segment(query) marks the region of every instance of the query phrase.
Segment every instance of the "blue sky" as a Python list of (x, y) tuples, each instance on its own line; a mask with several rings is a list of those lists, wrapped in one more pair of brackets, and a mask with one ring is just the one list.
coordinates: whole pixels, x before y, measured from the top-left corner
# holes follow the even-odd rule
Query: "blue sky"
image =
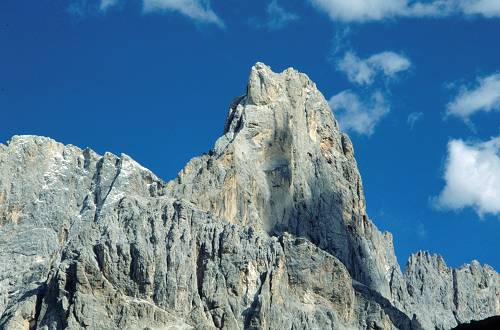
[(291, 66), (308, 74), (332, 105), (335, 115), (353, 139), (367, 197), (369, 215), (380, 228), (393, 232), (399, 261), (403, 267), (410, 252), (425, 250), (442, 254), (450, 265), (456, 267), (475, 258), (500, 270), (500, 137), (500, 44), (500, 3), (496, 0), (417, 1), (397, 0), (258, 0), (254, 1), (232, 0), (153, 0), (51, 1), (1, 0), (0, 8), (0, 141), (5, 142), (14, 134), (35, 134), (49, 136), (64, 143), (90, 147), (99, 152), (127, 153), (166, 180), (173, 178), (190, 158), (210, 149), (222, 130), (228, 106), (233, 98), (244, 93), (250, 67), (257, 61), (265, 62), (277, 72)]

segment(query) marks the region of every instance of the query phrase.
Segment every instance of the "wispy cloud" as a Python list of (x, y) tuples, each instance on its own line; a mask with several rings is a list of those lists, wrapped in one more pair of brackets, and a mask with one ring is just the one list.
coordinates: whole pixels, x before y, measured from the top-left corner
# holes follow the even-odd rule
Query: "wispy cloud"
[(99, 10), (103, 12), (104, 12), (111, 8), (115, 6), (119, 3), (119, 0), (101, 0), (99, 4)]
[(444, 17), (454, 15), (480, 15), (486, 17), (500, 17), (500, 3), (496, 0), (440, 0), (422, 1), (398, 0), (309, 0), (316, 8), (326, 13), (333, 21), (354, 22), (381, 21), (380, 20), (402, 17)]
[(458, 117), (466, 121), (474, 114), (478, 112), (487, 112), (500, 110), (500, 74), (494, 74), (489, 76), (478, 78), (475, 85), (471, 88), (463, 85), (459, 88), (458, 94), (447, 106), (446, 114), (452, 116)]
[(342, 0), (309, 0), (313, 5), (320, 10), (325, 12), (332, 20), (348, 22), (357, 21), (357, 22), (379, 20), (397, 15), (401, 12), (405, 5), (405, 1), (401, 0), (352, 0), (348, 1)]
[(74, 0), (69, 3), (67, 10), (69, 14), (75, 17), (81, 18), (92, 12), (94, 13), (99, 12), (104, 12), (107, 10), (100, 10), (104, 6), (101, 0), (97, 2), (90, 2), (86, 0)]
[(143, 9), (145, 13), (159, 12), (164, 11), (171, 11), (180, 13), (196, 21), (204, 23), (212, 23), (224, 28), (224, 23), (215, 13), (211, 8), (208, 0), (143, 0)]
[(287, 10), (276, 0), (271, 0), (268, 4), (266, 8), (266, 12), (265, 17), (260, 18), (258, 17), (250, 17), (248, 21), (250, 25), (258, 29), (278, 30), (283, 28), (287, 26), (293, 22), (299, 20), (299, 15), (296, 14)]
[(128, 1), (136, 1), (142, 4), (143, 12), (148, 14), (166, 12), (176, 12), (185, 16), (196, 22), (210, 24), (214, 24), (220, 27), (224, 27), (224, 23), (211, 8), (209, 0), (73, 0), (68, 7), (68, 11), (73, 15), (82, 17), (91, 14), (104, 14), (115, 7), (118, 7)]
[(330, 98), (329, 103), (342, 129), (348, 131), (352, 131), (364, 135), (369, 136), (373, 134), (376, 126), (382, 118), (390, 112), (390, 108), (383, 95), (381, 92), (375, 92), (367, 98), (363, 98), (356, 94), (348, 90), (346, 90)]
[(335, 34), (332, 41), (331, 58), (333, 59), (339, 54), (347, 49), (351, 48), (350, 36), (352, 32), (350, 26), (346, 25), (341, 27), (337, 27)]
[(267, 7), (267, 14), (268, 20), (266, 25), (271, 29), (279, 29), (284, 27), (290, 23), (298, 19), (300, 17), (296, 14), (286, 10), (279, 4), (277, 0), (272, 0)]
[[(433, 0), (427, 1), (397, 0), (308, 0), (311, 4), (319, 10), (325, 12), (333, 21), (350, 22), (358, 22), (377, 21), (401, 17), (446, 17), (451, 15), (480, 16), (489, 18), (500, 17), (500, 2), (496, 0)], [(89, 13), (103, 13), (128, 1), (138, 1), (142, 2), (144, 12), (148, 13), (162, 11), (168, 11), (177, 12), (190, 18), (197, 22), (214, 24), (220, 27), (224, 27), (224, 21), (210, 8), (210, 0), (71, 0), (67, 11), (78, 16), (84, 16)], [(264, 25), (270, 28), (278, 29), (299, 18), (296, 14), (287, 11), (275, 0), (271, 0), (267, 8), (268, 21)]]
[(479, 216), (488, 214), (499, 215), (500, 213), (500, 136), (485, 142), (469, 143), (459, 139), (448, 142), (448, 154), (445, 166), (444, 176), (445, 186), (443, 190), (436, 199), (436, 205), (441, 208), (459, 210), (468, 207), (473, 208)]
[(382, 52), (371, 56), (366, 59), (360, 59), (353, 51), (348, 51), (341, 60), (338, 61), (337, 66), (340, 71), (346, 74), (350, 82), (361, 85), (369, 85), (374, 82), (374, 78), (378, 75), (382, 75), (387, 78), (393, 77), (398, 73), (407, 70), (411, 65), (409, 59), (402, 55), (389, 51)]
[(424, 115), (423, 112), (413, 112), (409, 114), (407, 118), (407, 123), (411, 130), (413, 129), (416, 123), (422, 119)]
[(500, 1), (494, 0), (461, 0), (460, 3), (461, 10), (466, 14), (471, 15), (480, 15), (491, 18), (492, 17), (500, 17)]

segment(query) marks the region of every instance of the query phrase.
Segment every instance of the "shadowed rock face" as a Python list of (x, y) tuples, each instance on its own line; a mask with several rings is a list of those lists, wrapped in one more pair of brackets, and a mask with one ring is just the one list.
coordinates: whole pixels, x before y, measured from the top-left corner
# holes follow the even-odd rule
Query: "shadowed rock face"
[(411, 257), (404, 273), (395, 259), (391, 234), (380, 232), (366, 215), (363, 189), (350, 140), (339, 128), (324, 98), (307, 76), (291, 69), (278, 73), (258, 62), (251, 71), (246, 94), (236, 99), (231, 106), (222, 136), (208, 154), (192, 159), (173, 181), (165, 183), (127, 156), (98, 155), (92, 151), (63, 145), (44, 137), (16, 136), (0, 148), (0, 329), (176, 329), (180, 328), (269, 329), (448, 329), (460, 323), (500, 314), (500, 278), (492, 268), (474, 262), (459, 269), (449, 269), (440, 257), (419, 253)]
[(452, 329), (456, 330), (495, 330), (500, 328), (500, 316), (495, 316), (479, 321), (472, 321), (469, 323), (464, 323)]

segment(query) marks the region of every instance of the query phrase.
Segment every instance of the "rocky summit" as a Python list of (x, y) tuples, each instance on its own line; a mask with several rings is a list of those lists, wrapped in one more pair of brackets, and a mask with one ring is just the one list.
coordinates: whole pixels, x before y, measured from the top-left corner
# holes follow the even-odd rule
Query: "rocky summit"
[(277, 74), (261, 62), (251, 69), (246, 93), (231, 104), (223, 132), (211, 151), (190, 161), (174, 180), (166, 183), (126, 155), (99, 154), (39, 136), (15, 136), (4, 145), (0, 143), (0, 329), (356, 329), (450, 329), (460, 324), (500, 314), (500, 276), (493, 268), (474, 261), (457, 269), (450, 268), (440, 256), (420, 251), (409, 258), (405, 271), (401, 269), (395, 257), (391, 233), (379, 231), (366, 213), (364, 192), (351, 141), (340, 129), (326, 100), (307, 76), (291, 68)]

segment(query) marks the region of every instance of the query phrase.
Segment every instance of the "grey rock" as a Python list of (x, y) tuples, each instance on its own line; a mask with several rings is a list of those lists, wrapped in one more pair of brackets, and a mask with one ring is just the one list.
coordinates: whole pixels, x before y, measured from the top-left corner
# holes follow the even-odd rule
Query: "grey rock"
[(347, 135), (341, 133), (326, 101), (314, 84), (307, 76), (289, 68), (279, 75), (263, 64), (257, 63), (251, 71), (246, 95), (235, 100), (231, 107), (223, 136), (217, 140), (215, 147), (210, 154), (191, 160), (175, 181), (169, 183), (167, 193), (173, 197), (187, 199), (198, 207), (232, 223), (249, 224), (268, 233), (277, 235), (286, 231), (298, 236), (307, 237), (316, 245), (339, 258), (346, 266), (354, 278), (389, 296), (388, 278), (396, 263), (390, 235), (380, 233), (366, 215), (364, 195), (360, 176), (354, 158), (352, 144)]
[(425, 329), (450, 329), (461, 323), (465, 323), (471, 320), (480, 320), (500, 313), (500, 277), (492, 268), (486, 265), (482, 266), (476, 260), (457, 269), (449, 268), (440, 255), (432, 255), (426, 252), (418, 252), (410, 257), (403, 277), (392, 282), (393, 288), (395, 305), (410, 315), (414, 314)]
[(500, 314), (500, 276), (490, 267), (474, 262), (459, 269), (449, 269), (440, 257), (422, 253), (412, 256), (405, 271), (401, 271), (395, 256), (390, 233), (381, 233), (366, 214), (363, 188), (349, 137), (341, 132), (324, 98), (307, 76), (291, 68), (277, 74), (261, 62), (251, 69), (246, 95), (235, 99), (230, 108), (223, 134), (209, 153), (192, 159), (173, 181), (166, 183), (126, 155), (99, 154), (37, 136), (15, 136), (5, 145), (0, 145), (0, 329), (328, 329), (448, 329), (459, 323)]

